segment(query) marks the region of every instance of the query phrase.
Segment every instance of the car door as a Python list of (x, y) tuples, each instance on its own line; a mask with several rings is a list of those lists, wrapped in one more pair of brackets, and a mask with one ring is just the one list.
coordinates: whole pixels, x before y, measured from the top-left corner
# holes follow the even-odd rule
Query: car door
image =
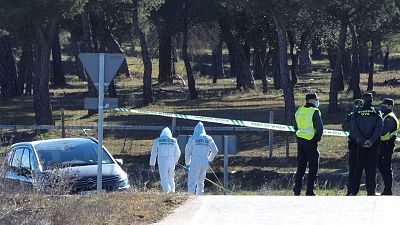
[(31, 167), (30, 162), (30, 149), (26, 147), (14, 147), (10, 152), (8, 156), (8, 166), (7, 171), (5, 175), (6, 180), (8, 181), (7, 184), (10, 188), (21, 188), (21, 186), (23, 190), (31, 189), (32, 185)]
[(7, 165), (5, 169), (4, 176), (4, 180), (3, 184), (8, 187), (11, 185), (12, 187), (16, 185), (18, 182), (17, 175), (16, 175), (19, 169), (20, 164), (23, 152), (23, 149), (12, 148), (9, 152), (7, 156)]
[(16, 173), (16, 178), (19, 182), (19, 183), (22, 187), (23, 188), (29, 190), (32, 188), (32, 177), (31, 158), (31, 150), (27, 147), (19, 147), (21, 148), (17, 148), (15, 156), (18, 153), (22, 152), (19, 168)]

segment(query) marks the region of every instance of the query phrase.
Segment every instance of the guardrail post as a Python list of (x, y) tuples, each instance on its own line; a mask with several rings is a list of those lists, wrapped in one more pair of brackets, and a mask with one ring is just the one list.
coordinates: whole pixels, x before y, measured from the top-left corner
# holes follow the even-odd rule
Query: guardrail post
[[(272, 158), (273, 154), (273, 131), (271, 130), (268, 131), (269, 135), (269, 158)], [(274, 122), (274, 111), (270, 111), (269, 114), (269, 123), (273, 124)]]
[(175, 137), (176, 135), (176, 128), (177, 118), (175, 117), (173, 117), (172, 122), (172, 136)]
[(61, 108), (61, 134), (62, 138), (66, 138), (65, 127), (65, 121), (64, 108)]
[(229, 145), (229, 141), (228, 136), (224, 136), (224, 188), (228, 189), (228, 157)]

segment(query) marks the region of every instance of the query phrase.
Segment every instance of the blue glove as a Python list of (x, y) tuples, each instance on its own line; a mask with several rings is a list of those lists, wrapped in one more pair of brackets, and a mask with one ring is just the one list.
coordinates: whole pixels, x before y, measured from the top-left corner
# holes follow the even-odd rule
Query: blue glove
[(190, 169), (190, 165), (186, 165), (187, 170), (189, 171)]

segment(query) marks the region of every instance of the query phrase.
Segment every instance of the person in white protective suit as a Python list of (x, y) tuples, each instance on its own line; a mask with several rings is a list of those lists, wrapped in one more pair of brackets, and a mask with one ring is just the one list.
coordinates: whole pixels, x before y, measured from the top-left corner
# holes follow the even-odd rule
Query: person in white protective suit
[(151, 153), (150, 162), (150, 169), (153, 173), (155, 169), (156, 158), (157, 158), (160, 177), (161, 179), (161, 184), (163, 192), (175, 192), (175, 183), (174, 179), (175, 173), (175, 167), (178, 162), (181, 153), (176, 139), (172, 137), (171, 130), (167, 127), (163, 129), (159, 138), (155, 139), (153, 145)]
[(188, 193), (194, 193), (201, 196), (204, 192), (204, 182), (209, 165), (213, 160), (217, 154), (218, 150), (212, 137), (208, 136), (206, 133), (202, 122), (199, 122), (195, 127), (193, 135), (189, 139), (185, 149), (185, 163), (188, 169), (189, 167), (188, 184)]

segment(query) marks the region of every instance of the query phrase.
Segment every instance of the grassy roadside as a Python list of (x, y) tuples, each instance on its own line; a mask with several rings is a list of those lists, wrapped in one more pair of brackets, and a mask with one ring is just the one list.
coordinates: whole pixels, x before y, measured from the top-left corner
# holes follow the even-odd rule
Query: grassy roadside
[(22, 194), (0, 193), (0, 224), (74, 224), (78, 225), (85, 224), (89, 225), (106, 224), (119, 224), (124, 225), (130, 224), (134, 225), (154, 223), (158, 221), (186, 200), (189, 196), (185, 194), (166, 194), (158, 192), (129, 192), (127, 193), (117, 193), (99, 194), (84, 196), (50, 196), (34, 194)]

